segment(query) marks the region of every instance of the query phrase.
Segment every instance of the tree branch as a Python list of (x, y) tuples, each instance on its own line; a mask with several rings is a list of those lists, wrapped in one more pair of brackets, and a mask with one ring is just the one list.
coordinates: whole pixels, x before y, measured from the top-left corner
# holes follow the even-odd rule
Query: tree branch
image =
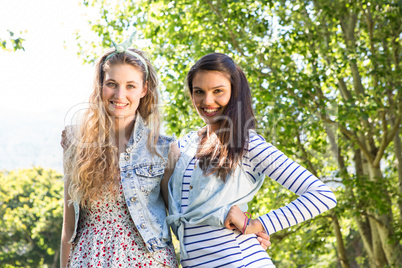
[(348, 101), (353, 98), (350, 92), (347, 88), (346, 84), (343, 79), (343, 77), (339, 76), (338, 79), (338, 86), (342, 96), (344, 100)]
[[(359, 139), (354, 133), (350, 131), (344, 126), (339, 124), (339, 127), (342, 133), (346, 135), (351, 141), (356, 142), (356, 143), (365, 155), (370, 162), (374, 161), (370, 153), (365, 144), (361, 141)], [(338, 123), (328, 118), (328, 116), (321, 114), (320, 116), (323, 121), (331, 124), (335, 124)]]
[(297, 142), (298, 146), (302, 152), (304, 160), (305, 160), (308, 166), (311, 173), (317, 177), (318, 177), (317, 171), (316, 170), (309, 159), (308, 160), (308, 155), (302, 143), (301, 144), (300, 133), (298, 130), (296, 137), (297, 137)]
[(385, 227), (384, 223), (379, 219), (375, 217), (376, 216), (370, 214), (366, 212), (361, 212), (361, 214), (369, 218), (373, 219), (376, 223), (382, 227)]
[[(355, 52), (355, 42), (354, 31), (356, 26), (357, 20), (357, 15), (354, 13), (350, 13), (347, 19), (347, 22), (345, 22), (345, 18), (340, 18), (340, 22), (341, 28), (344, 34), (344, 37), (348, 52), (348, 54), (353, 52), (354, 54)], [(354, 88), (357, 94), (364, 94), (364, 88), (361, 82), (361, 77), (356, 62), (352, 59), (349, 60), (352, 73), (353, 79)]]
[(389, 144), (391, 142), (398, 131), (399, 130), (402, 119), (402, 115), (400, 114), (399, 113), (395, 120), (394, 124), (391, 131), (388, 134), (388, 129), (385, 125), (386, 131), (383, 136), (380, 147), (374, 160), (372, 163), (373, 167), (378, 167), (385, 151), (385, 150)]

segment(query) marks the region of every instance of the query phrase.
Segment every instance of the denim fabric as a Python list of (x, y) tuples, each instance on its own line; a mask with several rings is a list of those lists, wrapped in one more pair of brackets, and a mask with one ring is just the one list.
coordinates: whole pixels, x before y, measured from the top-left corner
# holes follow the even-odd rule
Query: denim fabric
[[(164, 136), (159, 137), (156, 147), (157, 151), (162, 157), (150, 153), (147, 147), (148, 135), (150, 131), (144, 124), (142, 119), (138, 114), (131, 137), (126, 147), (126, 152), (120, 154), (119, 159), (120, 174), (126, 203), (130, 212), (131, 216), (147, 247), (150, 252), (162, 249), (172, 243), (169, 234), (162, 240), (162, 230), (166, 216), (166, 212), (165, 205), (160, 190), (160, 183), (164, 173), (171, 144), (174, 140), (173, 138)], [(74, 202), (75, 218), (75, 230), (70, 242), (74, 241), (77, 231), (79, 216), (79, 206), (78, 202)]]
[(232, 205), (238, 205), (243, 211), (247, 211), (247, 203), (252, 200), (264, 181), (264, 175), (257, 172), (252, 174), (256, 180), (255, 182), (251, 181), (243, 169), (239, 166), (235, 170), (232, 175), (227, 177), (225, 182), (219, 177), (214, 174), (208, 176), (204, 176), (202, 171), (199, 167), (193, 171), (190, 187), (192, 187), (188, 199), (188, 207), (185, 213), (180, 213), (181, 205), (181, 196), (183, 175), (188, 165), (196, 153), (199, 142), (199, 137), (197, 132), (193, 132), (176, 165), (175, 170), (169, 182), (169, 215), (166, 219), (166, 224), (164, 227), (164, 238), (168, 241), (170, 238), (168, 224), (180, 241), (180, 247), (181, 255), (184, 259), (188, 256), (183, 245), (184, 223), (199, 225), (223, 226), (226, 216)]

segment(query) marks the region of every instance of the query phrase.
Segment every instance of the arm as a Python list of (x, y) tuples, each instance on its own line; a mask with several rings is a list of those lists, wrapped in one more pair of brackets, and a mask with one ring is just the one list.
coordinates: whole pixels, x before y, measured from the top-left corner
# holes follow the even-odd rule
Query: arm
[(71, 247), (72, 246), (68, 243), (72, 236), (74, 231), (75, 220), (74, 209), (73, 205), (68, 205), (68, 201), (70, 200), (70, 197), (68, 193), (68, 180), (66, 177), (64, 187), (64, 204), (63, 223), (61, 241), (61, 246), (60, 267), (66, 267), (70, 252)]
[[(242, 232), (246, 220), (246, 216), (245, 216), (243, 211), (236, 205), (235, 205), (231, 207), (230, 211), (229, 211), (224, 223), (225, 227), (231, 229), (236, 229)], [(257, 233), (265, 231), (264, 227), (258, 219), (251, 219), (250, 222), (245, 231), (245, 234)]]
[[(68, 192), (69, 184), (69, 180), (68, 173), (65, 162), (66, 158), (63, 159), (64, 165), (64, 171), (65, 175), (64, 180), (64, 203), (63, 222), (61, 240), (60, 267), (66, 267), (68, 259), (70, 254), (71, 246), (68, 242), (69, 242), (73, 234), (75, 226), (75, 220), (74, 209), (73, 205), (69, 205), (69, 201), (71, 198)], [(67, 144), (68, 140), (66, 136), (66, 131), (68, 131), (68, 126), (62, 133), (61, 144), (65, 152), (67, 148), (70, 144)]]
[(168, 183), (171, 176), (172, 175), (177, 161), (180, 156), (180, 151), (177, 143), (175, 142), (171, 144), (170, 152), (168, 156), (168, 160), (167, 167), (166, 167), (164, 175), (161, 181), (161, 190), (162, 194), (165, 204), (166, 208), (168, 208)]
[[(243, 211), (235, 204), (229, 211), (224, 223), (224, 226), (229, 229), (236, 229), (242, 232), (246, 218)], [(252, 233), (256, 234), (261, 246), (266, 250), (271, 244), (270, 240), (270, 236), (266, 234), (263, 226), (259, 220), (255, 219), (251, 219), (246, 229), (244, 234), (252, 234)]]
[[(250, 142), (248, 148), (248, 152), (244, 158), (243, 168), (250, 176), (256, 172), (263, 173), (276, 181), (286, 188), (299, 195), (297, 199), (287, 205), (272, 211), (265, 215), (261, 216), (257, 219), (251, 220), (250, 224), (247, 228), (247, 233), (254, 233), (260, 231), (265, 231), (268, 235), (314, 217), (323, 212), (332, 208), (336, 205), (336, 198), (332, 191), (316, 177), (303, 167), (294, 162), (288, 158), (280, 151), (257, 135), (250, 135)], [(233, 207), (229, 213), (225, 221), (225, 226), (232, 224), (238, 229), (242, 230), (244, 224), (245, 216), (238, 208)]]

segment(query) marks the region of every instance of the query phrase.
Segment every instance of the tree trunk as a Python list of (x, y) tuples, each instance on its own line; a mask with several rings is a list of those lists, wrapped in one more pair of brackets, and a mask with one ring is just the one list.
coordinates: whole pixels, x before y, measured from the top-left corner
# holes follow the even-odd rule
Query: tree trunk
[(376, 267), (380, 268), (382, 267), (386, 267), (388, 264), (385, 253), (384, 252), (381, 239), (379, 234), (377, 225), (374, 219), (370, 218), (369, 217), (369, 221), (371, 228), (371, 234), (372, 240), (373, 254)]
[(338, 254), (338, 258), (341, 264), (342, 268), (348, 268), (350, 267), (349, 262), (347, 258), (346, 252), (340, 226), (337, 215), (336, 215), (333, 211), (331, 216), (333, 221), (333, 225), (335, 233), (337, 245)]
[(367, 221), (360, 219), (356, 216), (355, 215), (354, 219), (356, 222), (358, 227), (358, 231), (363, 242), (363, 245), (366, 252), (368, 256), (370, 267), (371, 268), (375, 268), (377, 267), (373, 251), (371, 233), (371, 227), (367, 219), (364, 216), (363, 218), (367, 220)]
[[(394, 232), (392, 223), (393, 217), (391, 208), (389, 208), (387, 212), (383, 213), (375, 212), (374, 214), (375, 220), (370, 216), (370, 222), (372, 226), (376, 226), (376, 230), (381, 242), (381, 246), (386, 258), (387, 263), (392, 267), (399, 267), (400, 262), (397, 257), (399, 254), (400, 249), (399, 246), (399, 242), (395, 242), (393, 239)], [(383, 180), (382, 173), (380, 167), (374, 167), (371, 165), (369, 165), (370, 175), (370, 179), (374, 181), (379, 180)], [(379, 188), (378, 190), (389, 205), (391, 202), (391, 200), (388, 192), (386, 186), (382, 184), (378, 184)], [(379, 255), (378, 257), (383, 258)]]
[[(379, 239), (376, 231), (371, 229), (376, 228), (370, 222), (367, 216), (363, 216), (363, 220), (356, 217), (355, 218), (358, 228), (360, 234), (363, 242), (364, 247), (368, 255), (369, 259), (370, 267), (372, 268), (377, 267), (381, 267), (377, 264), (382, 261), (377, 261), (378, 255), (383, 256), (385, 255), (378, 253), (378, 248), (374, 246), (374, 243), (378, 244)], [(354, 149), (354, 160), (356, 176), (357, 179), (361, 179), (367, 177), (369, 172), (368, 167), (367, 161), (362, 157), (362, 153), (360, 149)], [(363, 208), (358, 208), (363, 211), (366, 212)], [(372, 236), (374, 232), (374, 237)]]
[[(345, 248), (344, 243), (341, 232), (341, 228), (336, 214), (332, 211), (333, 217), (333, 225), (337, 242), (338, 257), (341, 264), (342, 268), (350, 267)], [(342, 180), (346, 180), (348, 176), (343, 157), (338, 149), (338, 145), (336, 141), (335, 134), (330, 125), (326, 125), (326, 130), (330, 143), (333, 154), (338, 163), (339, 168)]]
[(394, 144), (395, 154), (397, 161), (397, 167), (399, 182), (399, 195), (398, 199), (399, 215), (399, 222), (402, 223), (402, 148), (401, 139), (399, 135), (399, 130), (396, 135), (394, 137)]
[(59, 262), (60, 248), (59, 246), (57, 250), (55, 253), (53, 261), (51, 268), (55, 268), (59, 266), (60, 260)]

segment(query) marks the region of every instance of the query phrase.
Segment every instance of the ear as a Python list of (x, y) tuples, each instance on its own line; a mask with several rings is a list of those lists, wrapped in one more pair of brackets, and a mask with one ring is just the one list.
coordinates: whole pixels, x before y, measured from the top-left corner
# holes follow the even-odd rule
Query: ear
[(142, 92), (140, 97), (142, 98), (147, 95), (148, 89), (148, 80), (143, 88)]

